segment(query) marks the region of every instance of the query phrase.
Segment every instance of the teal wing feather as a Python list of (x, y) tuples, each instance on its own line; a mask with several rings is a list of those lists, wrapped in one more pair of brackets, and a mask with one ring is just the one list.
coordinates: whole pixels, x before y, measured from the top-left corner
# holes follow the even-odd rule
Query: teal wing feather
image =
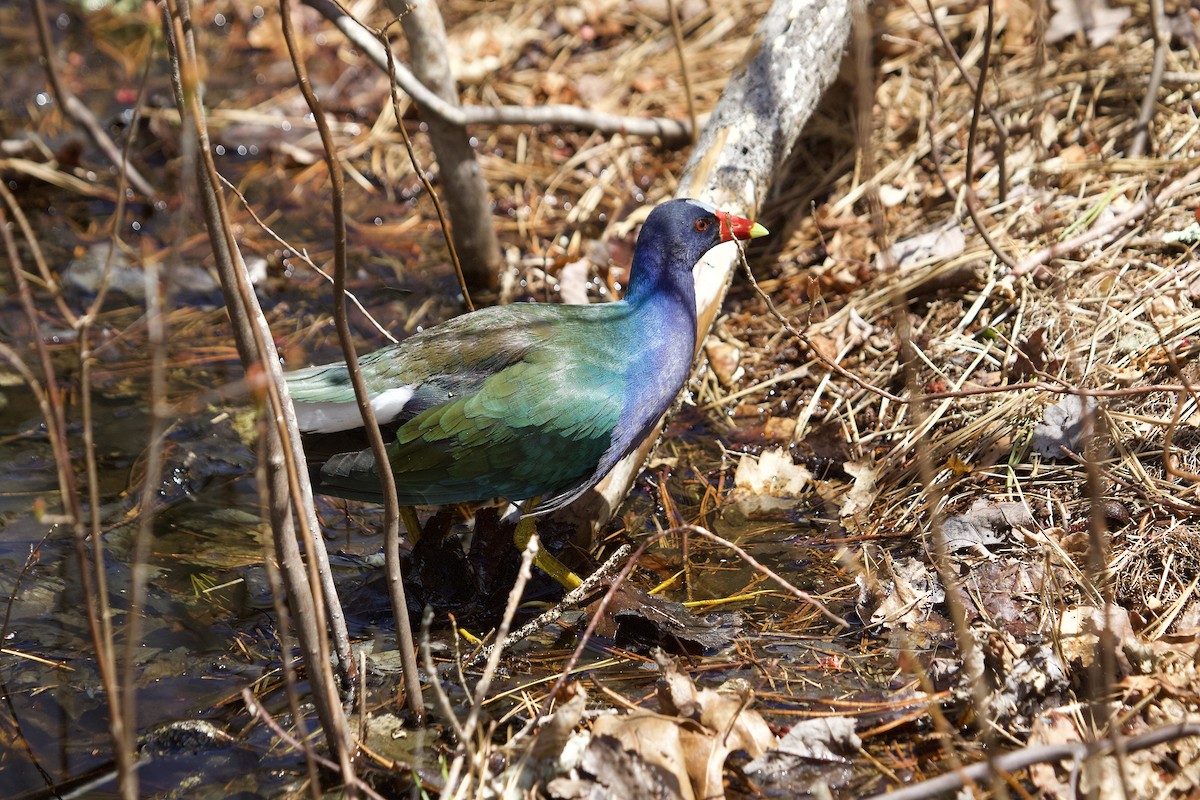
[[(502, 497), (515, 500), (538, 496), (560, 498), (594, 481), (597, 465), (609, 447), (620, 415), (627, 380), (619, 365), (616, 343), (606, 334), (574, 341), (572, 347), (525, 324), (522, 335), (510, 338), (523, 343), (500, 354), (495, 346), (472, 349), (473, 340), (461, 340), (453, 374), (439, 381), (439, 376), (425, 376), (423, 387), (438, 386), (438, 391), (415, 396), (418, 413), (399, 427), (388, 451), (401, 503), (437, 505)], [(363, 499), (377, 499), (380, 489), (374, 462), (368, 451), (332, 457), (321, 469), (322, 491)], [(455, 338), (442, 335), (431, 345), (453, 347)], [(393, 381), (399, 378), (394, 358), (389, 363)], [(378, 380), (384, 361), (380, 361), (372, 376)], [(365, 372), (375, 366), (367, 361)]]

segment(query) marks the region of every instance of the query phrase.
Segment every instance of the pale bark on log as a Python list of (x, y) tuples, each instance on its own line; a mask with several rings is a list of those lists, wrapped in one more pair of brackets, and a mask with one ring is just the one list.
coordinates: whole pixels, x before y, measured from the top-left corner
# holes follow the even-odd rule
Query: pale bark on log
[[(744, 57), (733, 74), (694, 149), (679, 186), (676, 196), (697, 198), (725, 210), (756, 217), (803, 128), (825, 90), (836, 77), (851, 26), (852, 8), (849, 0), (776, 0), (761, 24)], [(555, 517), (576, 525), (582, 538), (590, 538), (608, 522), (632, 486), (658, 441), (666, 417), (638, 449), (619, 462), (595, 489)], [(738, 251), (727, 245), (712, 250), (696, 268), (699, 352), (718, 314), (739, 259)]]

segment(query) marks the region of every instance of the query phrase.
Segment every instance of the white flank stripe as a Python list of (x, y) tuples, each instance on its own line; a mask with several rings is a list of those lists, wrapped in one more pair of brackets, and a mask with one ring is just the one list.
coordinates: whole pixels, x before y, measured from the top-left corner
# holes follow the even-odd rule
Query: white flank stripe
[[(301, 431), (307, 433), (333, 433), (362, 427), (362, 420), (357, 406), (354, 402), (345, 403), (323, 402), (299, 402), (295, 404), (298, 424)], [(395, 419), (414, 394), (412, 387), (405, 386), (387, 390), (371, 399), (371, 404), (379, 424), (385, 424)]]

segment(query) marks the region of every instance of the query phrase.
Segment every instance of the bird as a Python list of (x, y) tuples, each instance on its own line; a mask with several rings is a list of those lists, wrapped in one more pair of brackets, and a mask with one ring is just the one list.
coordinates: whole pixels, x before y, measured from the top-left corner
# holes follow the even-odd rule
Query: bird
[[(484, 308), (451, 319), (358, 359), (375, 417), (386, 433), (388, 459), (401, 506), (439, 506), (504, 499), (524, 503), (521, 517), (542, 515), (571, 503), (597, 484), (612, 467), (639, 444), (673, 402), (689, 376), (696, 345), (697, 314), (693, 268), (710, 249), (722, 243), (766, 236), (765, 226), (693, 199), (675, 199), (653, 207), (638, 234), (623, 300), (583, 305), (520, 303)], [(285, 374), (317, 493), (354, 500), (383, 501), (377, 462), (362, 436), (363, 427), (345, 362), (299, 369)]]

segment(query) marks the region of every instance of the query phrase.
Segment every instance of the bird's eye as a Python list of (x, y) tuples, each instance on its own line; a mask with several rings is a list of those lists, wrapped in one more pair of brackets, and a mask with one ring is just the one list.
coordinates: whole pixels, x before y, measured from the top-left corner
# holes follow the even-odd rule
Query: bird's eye
[(707, 231), (711, 224), (711, 220), (707, 218), (700, 218), (695, 220), (694, 226), (696, 231), (701, 232)]

